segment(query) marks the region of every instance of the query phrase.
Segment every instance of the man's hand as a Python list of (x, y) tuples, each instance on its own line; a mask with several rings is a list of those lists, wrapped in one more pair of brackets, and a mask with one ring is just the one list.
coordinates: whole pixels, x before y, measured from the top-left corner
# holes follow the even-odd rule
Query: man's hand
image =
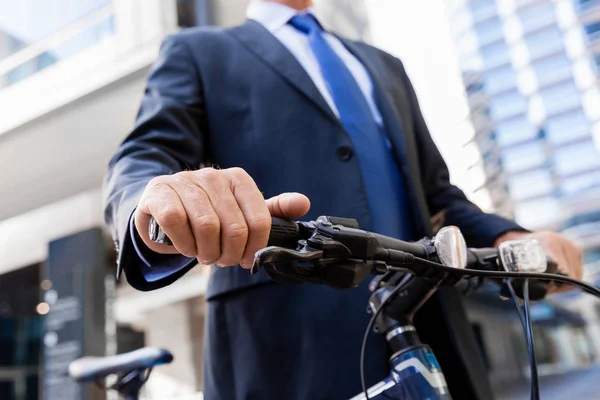
[[(508, 240), (514, 240), (537, 239), (543, 247), (547, 255), (558, 264), (558, 269), (572, 278), (579, 279), (583, 278), (583, 257), (581, 249), (563, 235), (548, 231), (532, 232), (509, 232), (499, 237), (495, 243), (495, 248), (501, 243)], [(549, 293), (563, 292), (571, 290), (572, 286), (563, 285), (559, 286), (552, 285)]]
[[(307, 213), (310, 207), (309, 199), (304, 195), (296, 193), (285, 193), (265, 201), (253, 179), (240, 167), (220, 170), (205, 168), (195, 171), (186, 171), (170, 175), (160, 176), (149, 182), (138, 204), (135, 216), (135, 226), (140, 236), (148, 248), (162, 254), (182, 254), (189, 257), (196, 257), (201, 264), (215, 263), (220, 266), (231, 266), (239, 264), (247, 268), (251, 267), (253, 261), (254, 253), (267, 245), (271, 224), (271, 216), (290, 219), (298, 218)], [(172, 241), (174, 246), (155, 243), (148, 238), (148, 226), (152, 215)]]

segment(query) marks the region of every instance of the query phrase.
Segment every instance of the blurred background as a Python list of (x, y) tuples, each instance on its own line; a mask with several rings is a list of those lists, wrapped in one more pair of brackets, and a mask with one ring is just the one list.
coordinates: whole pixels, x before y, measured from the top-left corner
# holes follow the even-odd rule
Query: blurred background
[[(202, 25), (232, 26), (244, 20), (246, 0), (0, 0), (0, 400), (66, 399), (103, 399), (99, 392), (70, 383), (64, 374), (67, 363), (84, 354), (114, 354), (147, 345), (167, 347), (175, 353), (175, 362), (154, 371), (145, 394), (151, 399), (201, 399), (204, 297), (208, 268), (198, 267), (170, 287), (151, 293), (141, 293), (114, 279), (115, 257), (112, 242), (103, 227), (101, 188), (107, 162), (132, 125), (143, 92), (146, 74), (165, 35), (186, 27)], [(554, 229), (573, 237), (585, 251), (585, 280), (600, 285), (600, 0), (316, 0), (316, 13), (328, 28), (348, 37), (365, 40), (401, 58), (414, 84), (430, 129), (450, 168), (453, 181), (484, 210), (513, 218), (529, 229)], [(536, 304), (532, 310), (544, 399), (597, 399), (600, 387), (600, 301), (570, 292)], [(484, 286), (465, 300), (498, 399), (528, 398), (528, 350), (512, 303), (498, 300), (496, 288)]]

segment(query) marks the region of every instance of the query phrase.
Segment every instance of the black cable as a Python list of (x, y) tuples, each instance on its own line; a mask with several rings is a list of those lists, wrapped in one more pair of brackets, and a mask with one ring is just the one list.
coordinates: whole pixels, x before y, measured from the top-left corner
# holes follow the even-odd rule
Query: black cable
[(517, 311), (522, 327), (524, 332), (526, 332), (526, 325), (525, 318), (522, 311), (521, 306), (518, 300), (518, 297), (513, 287), (510, 279), (506, 279), (505, 282), (508, 288)]
[[(495, 271), (481, 271), (469, 269), (458, 269), (453, 267), (449, 267), (433, 262), (419, 258), (415, 258), (414, 262), (423, 265), (432, 267), (442, 271), (447, 271), (456, 274), (462, 274), (464, 276), (478, 276), (492, 278), (517, 278), (522, 279), (526, 278), (530, 279), (552, 281), (560, 282), (572, 285), (578, 287), (588, 293), (600, 298), (600, 289), (594, 286), (567, 276), (556, 274), (539, 273), (517, 272)], [(406, 272), (410, 268), (405, 265), (401, 267), (388, 266), (388, 269), (392, 271)]]
[(517, 310), (522, 327), (526, 337), (530, 364), (531, 386), (531, 400), (539, 400), (539, 383), (538, 378), (537, 363), (535, 359), (533, 334), (529, 312), (529, 281), (527, 278), (524, 282), (523, 292), (524, 304), (524, 314), (518, 299), (518, 298), (510, 280), (506, 280), (505, 282), (510, 292), (513, 301)]
[(524, 282), (523, 293), (524, 307), (524, 313), (526, 325), (526, 334), (528, 341), (528, 346), (530, 359), (531, 375), (531, 400), (540, 400), (539, 389), (539, 385), (537, 365), (534, 349), (534, 341), (529, 306), (529, 281), (527, 278)]
[(413, 277), (407, 274), (405, 278), (395, 287), (385, 299), (374, 313), (369, 322), (365, 331), (361, 348), (360, 363), (360, 367), (361, 383), (363, 392), (366, 400), (369, 400), (368, 390), (367, 390), (364, 371), (366, 349), (368, 337), (371, 330), (378, 316), (388, 304), (392, 300), (393, 300), (398, 292), (402, 290)]

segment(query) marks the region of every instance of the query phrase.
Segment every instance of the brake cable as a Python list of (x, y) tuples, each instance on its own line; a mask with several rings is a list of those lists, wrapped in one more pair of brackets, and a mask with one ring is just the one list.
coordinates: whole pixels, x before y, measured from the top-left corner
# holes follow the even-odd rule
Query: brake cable
[(522, 309), (518, 299), (518, 297), (513, 287), (510, 279), (506, 279), (505, 282), (509, 290), (520, 319), (523, 330), (525, 334), (527, 343), (530, 367), (531, 391), (530, 400), (539, 400), (540, 396), (539, 391), (539, 381), (538, 376), (537, 363), (535, 358), (533, 333), (530, 315), (529, 298), (529, 279), (524, 279), (523, 292), (523, 299), (524, 303)]
[(363, 390), (366, 400), (369, 400), (368, 390), (366, 384), (365, 374), (364, 372), (366, 348), (369, 334), (378, 316), (383, 310), (396, 296), (414, 277), (408, 273), (395, 288), (391, 291), (389, 295), (382, 303), (373, 314), (368, 324), (364, 334), (361, 348), (360, 363), (360, 370), (362, 390)]

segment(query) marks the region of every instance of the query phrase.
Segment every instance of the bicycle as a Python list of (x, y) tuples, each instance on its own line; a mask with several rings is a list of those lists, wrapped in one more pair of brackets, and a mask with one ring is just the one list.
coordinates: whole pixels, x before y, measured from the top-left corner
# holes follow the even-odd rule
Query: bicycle
[[(559, 273), (556, 264), (547, 258), (540, 244), (534, 240), (512, 241), (501, 244), (498, 249), (468, 249), (459, 229), (451, 226), (442, 228), (434, 237), (410, 243), (359, 229), (357, 220), (333, 217), (319, 217), (316, 221), (296, 222), (273, 218), (269, 246), (256, 253), (251, 273), (257, 273), (262, 267), (275, 282), (323, 284), (339, 289), (354, 289), (370, 275), (377, 276), (371, 283), (371, 294), (367, 310), (372, 316), (365, 331), (361, 352), (361, 382), (363, 391), (350, 400), (375, 400), (392, 399), (415, 400), (451, 400), (445, 378), (431, 349), (420, 341), (412, 322), (412, 317), (425, 301), (441, 286), (454, 286), (464, 279), (479, 278), (491, 278), (510, 294), (517, 308), (527, 338), (531, 369), (531, 399), (540, 399), (529, 309), (529, 301), (544, 299), (551, 282), (574, 285), (600, 298), (600, 289)], [(115, 373), (120, 374), (116, 389), (129, 400), (136, 400), (147, 374), (142, 373), (156, 365), (149, 360), (159, 360), (142, 357), (142, 353), (133, 352), (90, 362), (84, 358), (71, 364), (80, 373), (71, 375), (79, 381), (98, 380)], [(367, 390), (364, 377), (364, 359), (368, 335), (372, 329), (385, 336), (392, 355), (389, 359), (391, 374)], [(151, 221), (149, 233), (154, 241), (170, 244), (170, 240), (155, 222)], [(134, 385), (125, 383), (126, 391), (120, 390), (123, 380), (133, 376)], [(519, 297), (523, 299), (524, 307), (520, 308)], [(111, 368), (101, 368), (103, 362)]]

